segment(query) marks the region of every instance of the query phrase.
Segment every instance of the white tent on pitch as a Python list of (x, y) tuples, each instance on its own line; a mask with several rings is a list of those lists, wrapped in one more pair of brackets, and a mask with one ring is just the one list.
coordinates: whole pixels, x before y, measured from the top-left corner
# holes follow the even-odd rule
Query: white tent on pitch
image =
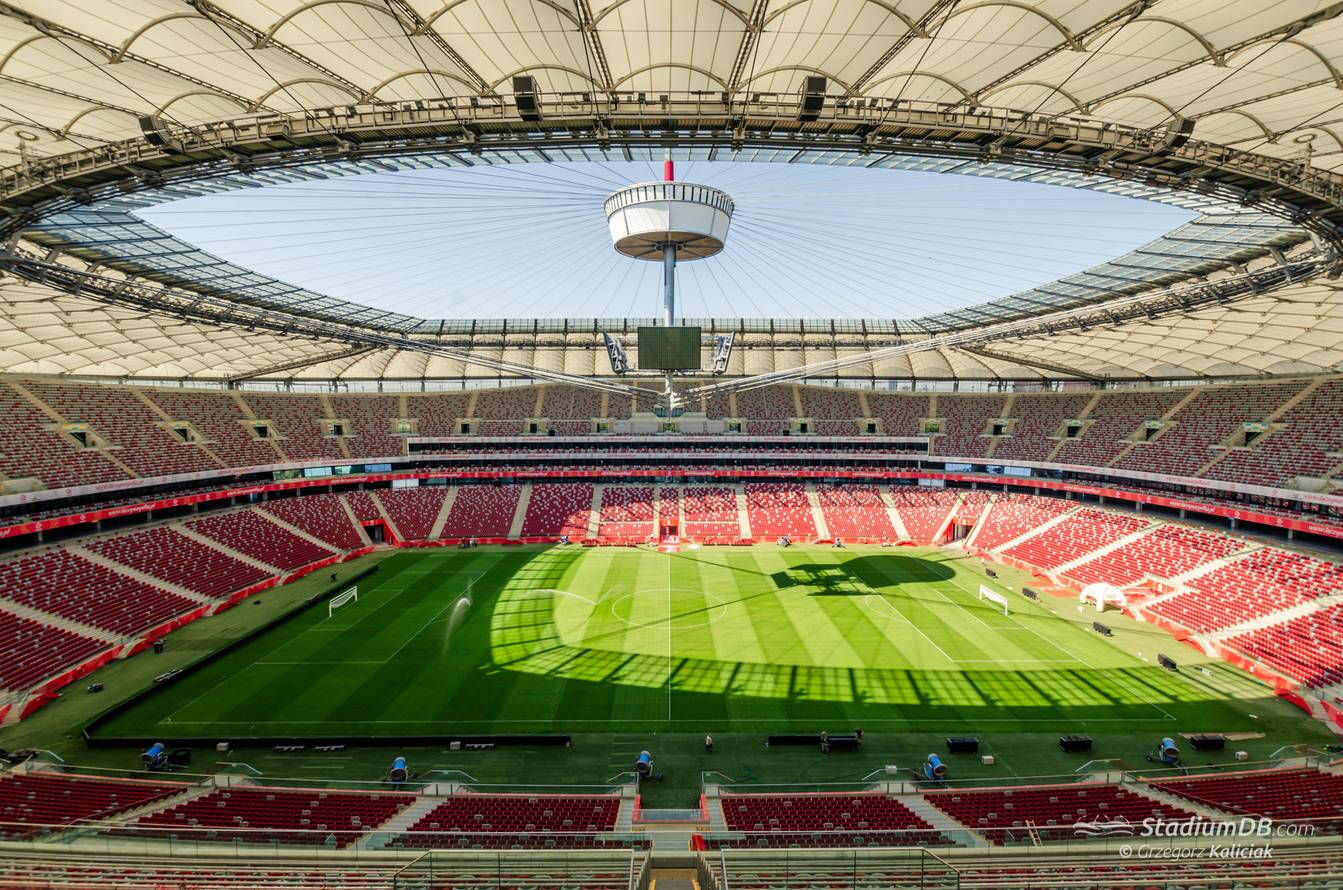
[(1122, 590), (1114, 585), (1106, 582), (1095, 582), (1083, 588), (1079, 596), (1080, 602), (1084, 605), (1090, 602), (1094, 603), (1097, 611), (1103, 611), (1108, 604), (1113, 604), (1122, 609), (1127, 605), (1126, 596)]

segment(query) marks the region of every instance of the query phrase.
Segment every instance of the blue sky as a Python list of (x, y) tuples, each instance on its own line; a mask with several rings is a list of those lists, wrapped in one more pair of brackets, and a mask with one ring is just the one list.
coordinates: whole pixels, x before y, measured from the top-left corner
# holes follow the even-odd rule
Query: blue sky
[[(221, 257), (292, 283), (367, 305), (430, 318), (566, 317), (650, 317), (660, 313), (660, 267), (618, 256), (610, 245), (601, 206), (607, 193), (625, 184), (660, 177), (660, 167), (645, 162), (500, 166), (388, 173), (275, 186), (189, 199), (142, 210), (140, 216)], [(799, 164), (682, 162), (676, 178), (714, 185), (731, 193), (737, 208), (726, 250), (720, 256), (680, 266), (678, 313), (698, 317), (917, 317), (977, 303), (1039, 285), (1130, 251), (1193, 217), (1189, 212), (1155, 203), (1067, 188), (965, 176)]]

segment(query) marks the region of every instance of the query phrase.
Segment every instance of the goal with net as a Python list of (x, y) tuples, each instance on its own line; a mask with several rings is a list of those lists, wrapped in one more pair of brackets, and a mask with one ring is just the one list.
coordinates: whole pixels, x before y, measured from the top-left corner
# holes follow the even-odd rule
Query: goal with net
[(332, 616), (337, 609), (351, 602), (356, 602), (358, 599), (358, 590), (356, 586), (333, 597), (328, 602), (328, 618)]
[(1009, 614), (1008, 602), (1005, 596), (997, 592), (986, 586), (981, 584), (979, 588), (979, 599), (981, 602), (986, 600), (992, 603), (996, 606), (1001, 606), (1004, 616)]

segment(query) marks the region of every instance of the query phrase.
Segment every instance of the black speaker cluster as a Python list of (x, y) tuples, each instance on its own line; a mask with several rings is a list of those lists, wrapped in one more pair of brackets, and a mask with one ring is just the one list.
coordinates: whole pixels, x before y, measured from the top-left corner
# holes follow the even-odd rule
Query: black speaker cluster
[(1038, 600), (1039, 596), (1037, 592), (1031, 588), (1027, 587), (1023, 587), (1021, 592), (1027, 599)]
[(522, 120), (528, 122), (540, 122), (542, 118), (540, 108), (540, 90), (534, 77), (523, 75), (513, 77), (512, 82), (514, 96), (519, 115)]
[(1193, 748), (1198, 751), (1221, 751), (1225, 749), (1226, 737), (1220, 734), (1199, 734), (1190, 737), (1190, 742)]
[(978, 753), (979, 749), (979, 739), (976, 737), (948, 737), (946, 740), (947, 751), (952, 754), (971, 754)]
[(1109, 626), (1098, 621), (1093, 621), (1093, 630), (1098, 633), (1105, 636), (1113, 636), (1113, 631)]
[(1093, 740), (1090, 736), (1080, 735), (1066, 735), (1060, 737), (1058, 741), (1061, 750), (1066, 753), (1086, 753), (1092, 751)]
[(1171, 671), (1178, 671), (1178, 663), (1170, 657), (1163, 654), (1158, 654), (1157, 659), (1160, 666)]

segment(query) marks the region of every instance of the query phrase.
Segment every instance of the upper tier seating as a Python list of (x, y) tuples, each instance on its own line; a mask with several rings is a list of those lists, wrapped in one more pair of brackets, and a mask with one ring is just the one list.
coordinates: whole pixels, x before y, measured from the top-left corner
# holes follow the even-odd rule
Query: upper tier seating
[(791, 386), (787, 386), (756, 388), (736, 394), (737, 409), (741, 417), (746, 419), (746, 431), (752, 434), (770, 436), (783, 434), (790, 428), (789, 419), (797, 415)]
[(403, 540), (427, 540), (430, 535), (450, 489), (442, 486), (420, 486), (411, 488), (379, 490), (377, 496)]
[[(191, 423), (207, 440), (207, 447), (230, 466), (237, 467), (259, 466), (278, 463), (281, 459), (273, 441), (263, 440), (252, 434), (244, 424), (246, 417), (235, 398), (240, 398), (242, 393), (200, 390), (153, 389), (145, 393), (173, 419)], [(317, 411), (315, 398), (312, 410)]]
[(406, 397), (408, 418), (416, 421), (419, 436), (443, 437), (459, 435), (458, 421), (466, 417), (469, 403), (470, 393), (458, 393), (426, 395), (410, 395)]
[(1028, 786), (1006, 789), (938, 791), (925, 793), (925, 800), (969, 828), (981, 832), (991, 843), (1028, 843), (1032, 827), (1042, 840), (1077, 841), (1076, 826), (1078, 822), (1126, 820), (1134, 824), (1152, 816), (1179, 822), (1192, 818), (1192, 814), (1148, 798), (1113, 784), (1082, 783), (1067, 785)]
[(1001, 552), (1005, 555), (1029, 562), (1043, 569), (1052, 569), (1091, 553), (1147, 527), (1151, 523), (1144, 518), (1090, 509), (1082, 509), (1068, 516), (1057, 525)]
[(265, 502), (261, 508), (284, 521), (325, 542), (332, 547), (341, 551), (355, 550), (365, 545), (342, 506), (337, 494), (304, 495), (303, 496)]
[(504, 486), (474, 485), (460, 487), (446, 518), (440, 537), (447, 538), (488, 537), (504, 537), (508, 535), (519, 503), (520, 486)]
[(399, 416), (399, 400), (375, 395), (342, 395), (332, 394), (330, 401), (335, 417), (346, 421), (349, 425), (346, 434), (353, 433), (353, 437), (344, 439), (352, 456), (367, 458), (394, 457), (405, 454), (405, 437), (393, 435), (395, 422)]
[(275, 443), (289, 461), (324, 460), (341, 461), (343, 456), (336, 439), (325, 435), (325, 428), (320, 422), (326, 414), (318, 398), (306, 395), (247, 392), (242, 397), (259, 420), (270, 420), (279, 437)]
[(1226, 640), (1226, 645), (1239, 650), (1279, 673), (1312, 687), (1335, 686), (1343, 682), (1343, 610), (1336, 604), (1325, 609), (1301, 615), (1284, 622), (1249, 631)]
[(536, 387), (526, 386), (513, 386), (501, 389), (485, 389), (477, 391), (474, 414), (478, 422), (480, 434), (488, 436), (520, 436), (525, 430), (525, 420), (536, 416), (535, 411), (538, 392)]
[(1247, 449), (1233, 451), (1204, 474), (1209, 478), (1258, 485), (1282, 485), (1295, 476), (1327, 477), (1330, 469), (1340, 463), (1339, 458), (1328, 454), (1343, 452), (1343, 425), (1337, 421), (1343, 414), (1343, 380), (1326, 380), (1279, 419), (1283, 427), (1267, 435)]
[(919, 544), (933, 543), (936, 535), (945, 526), (960, 493), (956, 490), (907, 486), (896, 486), (891, 489), (892, 500), (903, 525), (913, 541)]
[(0, 690), (25, 691), (64, 669), (80, 663), (109, 645), (105, 642), (76, 634), (61, 628), (20, 617), (0, 610), (0, 650), (6, 654), (0, 661)]
[(589, 483), (559, 483), (555, 484), (533, 484), (529, 501), (522, 528), (522, 536), (557, 536), (566, 535), (575, 541), (586, 537), (590, 520), (594, 486)]
[(831, 537), (872, 539), (883, 541), (893, 541), (898, 537), (891, 523), (879, 490), (874, 486), (817, 486), (817, 499)]
[(31, 772), (24, 774), (11, 774), (0, 777), (0, 836), (16, 836), (28, 832), (23, 826), (60, 826), (86, 820), (105, 820), (123, 811), (168, 798), (193, 786), (184, 783), (115, 779), (65, 774)]
[[(589, 836), (594, 833), (614, 831), (620, 804), (616, 796), (506, 795), (496, 796), (460, 794), (445, 801), (415, 822), (406, 834), (397, 839), (396, 845), (406, 847), (442, 848), (452, 846), (493, 848), (504, 847), (580, 847), (599, 846)], [(461, 833), (455, 838), (442, 836), (450, 833)], [(531, 832), (533, 837), (521, 837)]]
[(804, 486), (799, 483), (745, 483), (744, 488), (746, 496), (748, 519), (752, 535), (756, 540), (787, 536), (805, 540), (814, 539), (818, 533)]
[(1137, 445), (1127, 454), (1114, 461), (1116, 467), (1180, 476), (1193, 476), (1204, 465), (1221, 453), (1213, 448), (1240, 430), (1243, 422), (1264, 420), (1280, 406), (1303, 388), (1304, 383), (1296, 382), (1232, 388), (1222, 387), (1200, 391), (1172, 417), (1173, 425), (1165, 428), (1157, 438)]
[(968, 395), (948, 399), (938, 398), (938, 411), (944, 418), (943, 434), (932, 439), (930, 443), (930, 453), (941, 455), (972, 457), (984, 457), (992, 440), (986, 434), (991, 421), (1003, 417), (1007, 397), (998, 395)]
[(290, 570), (305, 566), (331, 556), (333, 552), (297, 536), (249, 508), (206, 517), (186, 523), (188, 528), (222, 544), (229, 549), (260, 561), (267, 565)]
[(1130, 445), (1132, 438), (1148, 420), (1156, 420), (1172, 409), (1187, 395), (1187, 391), (1173, 390), (1138, 391), (1115, 390), (1103, 392), (1095, 407), (1086, 416), (1087, 424), (1076, 438), (1065, 439), (1053, 459), (1054, 463), (1077, 465), (1106, 466)]
[(155, 626), (196, 607), (197, 602), (149, 585), (63, 550), (52, 551), (0, 564), (0, 597), (76, 622), (124, 635)]
[(136, 476), (146, 478), (220, 469), (220, 463), (209, 456), (199, 445), (186, 443), (157, 424), (163, 422), (133, 390), (107, 386), (91, 386), (40, 381), (27, 384), (28, 390), (62, 415), (66, 421), (86, 423), (112, 447), (111, 455), (129, 467)]
[(156, 527), (113, 538), (90, 542), (89, 549), (140, 572), (208, 596), (220, 598), (270, 577), (269, 573), (167, 527)]
[(728, 539), (735, 540), (742, 537), (735, 490), (729, 487), (688, 486), (684, 489), (682, 503), (685, 524), (682, 531), (685, 536), (698, 539)]
[(85, 485), (126, 478), (127, 474), (108, 460), (100, 450), (79, 450), (60, 435), (43, 427), (53, 422), (5, 383), (0, 381), (0, 466), (3, 475), (12, 479), (38, 478), (49, 488)]
[(1207, 632), (1227, 628), (1343, 589), (1343, 566), (1272, 548), (1265, 548), (1189, 581), (1186, 592), (1153, 604), (1148, 610), (1196, 632)]
[(1069, 577), (1084, 584), (1104, 582), (1120, 587), (1136, 584), (1148, 575), (1164, 579), (1172, 579), (1211, 561), (1224, 558), (1246, 545), (1243, 541), (1220, 534), (1182, 526), (1167, 524), (1102, 556), (1067, 571)]
[(974, 546), (983, 550), (993, 550), (1041, 526), (1053, 518), (1074, 508), (1075, 504), (1061, 499), (1016, 493), (999, 494), (985, 517), (973, 542)]
[(1343, 776), (1311, 769), (1289, 769), (1200, 777), (1161, 779), (1151, 784), (1165, 792), (1239, 815), (1269, 816), (1279, 823), (1312, 823), (1320, 834), (1337, 834), (1343, 827)]
[(998, 441), (992, 452), (994, 458), (1036, 461), (1045, 461), (1058, 442), (1058, 436), (1065, 420), (1077, 418), (1091, 400), (1092, 394), (1052, 394), (1023, 394), (1016, 396), (1009, 413), (1018, 420), (1011, 428), (1011, 435)]
[(340, 792), (317, 789), (290, 789), (242, 786), (218, 789), (180, 804), (142, 817), (135, 823), (139, 826), (181, 830), (180, 835), (164, 830), (163, 835), (217, 841), (240, 840), (255, 843), (282, 843), (345, 847), (357, 840), (361, 834), (375, 828), (415, 801), (415, 795), (407, 793), (376, 793)]
[(931, 406), (929, 397), (925, 395), (909, 394), (894, 395), (890, 394), (868, 393), (867, 400), (872, 416), (880, 421), (880, 428), (883, 436), (902, 437), (925, 436), (920, 422), (930, 417)]
[(862, 430), (861, 421), (863, 414), (859, 393), (855, 390), (830, 387), (799, 386), (798, 391), (802, 406), (802, 415), (812, 420), (811, 432), (819, 435), (834, 436), (851, 436), (859, 434)]
[(642, 539), (654, 534), (653, 487), (637, 485), (607, 485), (602, 488), (600, 504), (598, 536), (606, 538)]
[(852, 794), (727, 795), (720, 799), (728, 831), (748, 833), (746, 838), (731, 845), (748, 847), (909, 845), (933, 845), (943, 843), (941, 836), (933, 832), (931, 825), (916, 815), (897, 799), (883, 794), (856, 793)]
[[(589, 435), (594, 429), (592, 421), (601, 416), (602, 393), (581, 387), (558, 385), (546, 385), (542, 414), (558, 435)], [(611, 402), (621, 401), (614, 393), (610, 398)]]

